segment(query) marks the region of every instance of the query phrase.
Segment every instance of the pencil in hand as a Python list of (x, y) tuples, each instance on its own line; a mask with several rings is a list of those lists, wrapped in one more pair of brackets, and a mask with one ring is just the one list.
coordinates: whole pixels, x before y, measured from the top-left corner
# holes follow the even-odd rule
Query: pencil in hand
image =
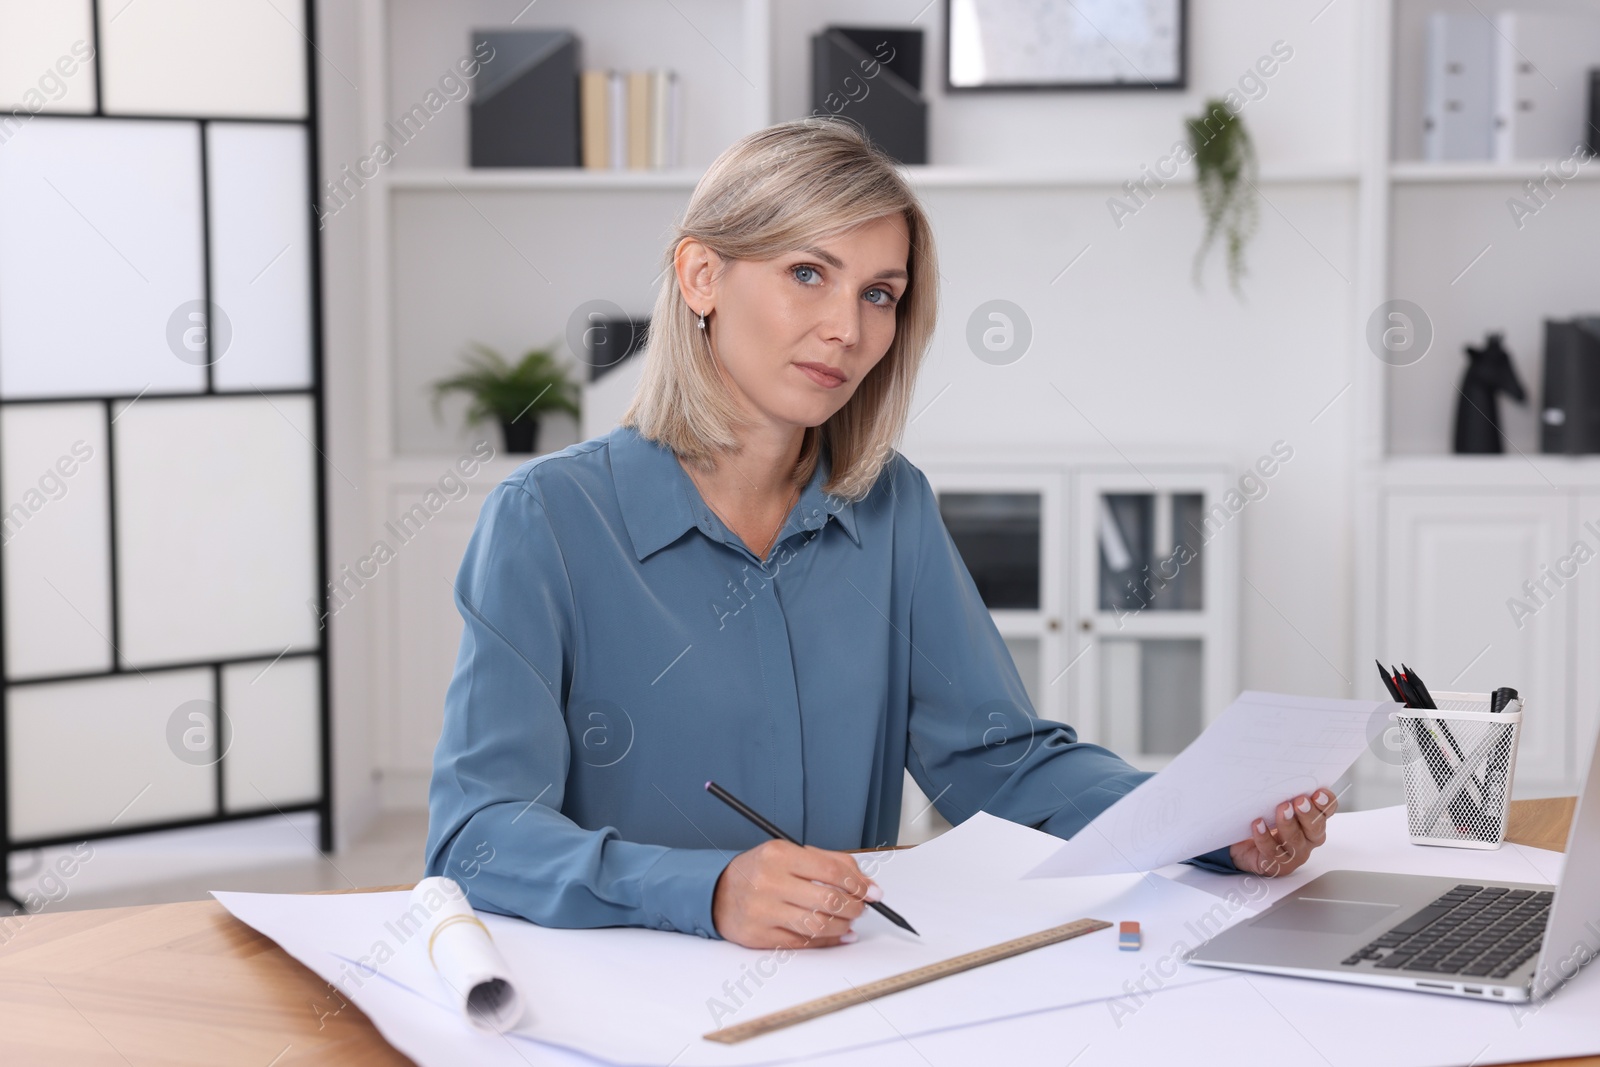
[[(770, 836), (797, 845), (801, 844), (780, 828), (756, 812), (715, 782), (707, 781), (705, 789)], [(881, 902), (867, 901), (868, 906), (899, 927), (915, 935), (921, 936), (903, 917)]]

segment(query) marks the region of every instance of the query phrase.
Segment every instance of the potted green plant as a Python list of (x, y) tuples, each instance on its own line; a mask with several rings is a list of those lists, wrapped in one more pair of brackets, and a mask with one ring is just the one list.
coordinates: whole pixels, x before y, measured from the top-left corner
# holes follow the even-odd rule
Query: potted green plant
[(1206, 222), (1203, 240), (1194, 262), (1194, 282), (1199, 288), (1202, 262), (1219, 233), (1225, 237), (1230, 288), (1240, 296), (1239, 278), (1245, 273), (1243, 255), (1245, 243), (1253, 233), (1257, 222), (1257, 161), (1252, 141), (1240, 115), (1230, 109), (1222, 98), (1207, 99), (1202, 115), (1184, 120), (1196, 166), (1198, 191)]
[(433, 409), (436, 420), (441, 417), (440, 402), (447, 393), (464, 392), (472, 399), (465, 416), (469, 424), (478, 424), (493, 419), (499, 422), (504, 436), (505, 450), (510, 453), (531, 453), (536, 450), (539, 415), (550, 412), (564, 412), (579, 416), (579, 387), (556, 362), (551, 349), (529, 349), (514, 365), (492, 347), (474, 342), (465, 357), (469, 370), (433, 383)]

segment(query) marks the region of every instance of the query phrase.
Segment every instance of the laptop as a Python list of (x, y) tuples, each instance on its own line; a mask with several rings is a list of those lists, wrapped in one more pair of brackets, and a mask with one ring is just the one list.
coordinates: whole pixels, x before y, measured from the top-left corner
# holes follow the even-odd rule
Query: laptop
[(1512, 1002), (1527, 1002), (1545, 997), (1600, 953), (1600, 739), (1597, 735), (1574, 812), (1560, 881), (1555, 885), (1519, 882), (1476, 882), (1466, 879), (1348, 870), (1327, 871), (1251, 918), (1234, 924), (1188, 954), (1186, 960), (1199, 965)]

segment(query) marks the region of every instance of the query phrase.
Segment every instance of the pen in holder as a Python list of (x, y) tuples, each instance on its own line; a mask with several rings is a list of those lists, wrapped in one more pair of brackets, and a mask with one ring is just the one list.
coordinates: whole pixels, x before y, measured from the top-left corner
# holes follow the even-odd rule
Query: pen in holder
[(1403, 772), (1409, 834), (1412, 843), (1497, 850), (1504, 841), (1524, 701), (1513, 697), (1500, 712), (1491, 711), (1491, 694), (1442, 692), (1432, 695), (1437, 709), (1408, 708), (1392, 713), (1402, 735)]

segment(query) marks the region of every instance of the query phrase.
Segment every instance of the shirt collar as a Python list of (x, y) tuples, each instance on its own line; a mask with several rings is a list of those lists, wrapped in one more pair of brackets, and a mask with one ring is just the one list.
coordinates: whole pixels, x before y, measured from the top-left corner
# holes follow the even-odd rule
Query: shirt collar
[[(623, 518), (639, 561), (678, 539), (686, 531), (697, 526), (708, 536), (715, 536), (712, 515), (673, 452), (667, 446), (642, 436), (634, 426), (619, 426), (611, 432), (609, 449), (614, 481)], [(828, 450), (825, 444), (812, 477), (802, 490), (795, 508), (779, 536), (779, 541), (801, 530), (819, 529), (831, 515), (854, 543), (860, 545), (853, 502), (822, 490), (832, 472)]]

